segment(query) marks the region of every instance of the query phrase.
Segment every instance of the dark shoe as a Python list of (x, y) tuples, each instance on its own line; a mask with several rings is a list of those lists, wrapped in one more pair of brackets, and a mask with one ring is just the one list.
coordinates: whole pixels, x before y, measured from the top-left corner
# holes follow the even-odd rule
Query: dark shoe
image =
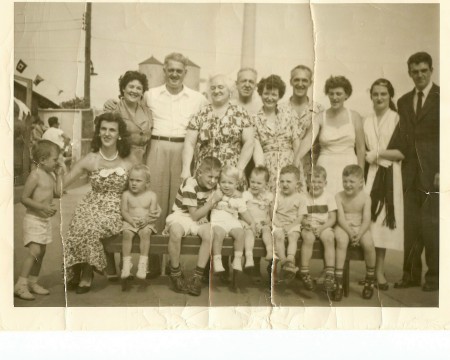
[(375, 288), (377, 288), (379, 290), (383, 291), (387, 291), (389, 289), (389, 285), (387, 281), (386, 283), (375, 283)]
[(149, 271), (146, 276), (146, 279), (155, 279), (161, 275), (161, 270), (159, 269), (157, 270), (153, 269)]
[(374, 292), (375, 282), (376, 282), (375, 278), (367, 277), (366, 278), (364, 287), (362, 291), (362, 295), (363, 299), (367, 299), (367, 300), (372, 298)]
[(191, 295), (195, 296), (199, 296), (201, 295), (202, 283), (202, 276), (194, 275), (193, 276), (191, 282), (189, 285), (188, 292)]
[(89, 292), (91, 288), (91, 286), (77, 286), (76, 290), (76, 294), (84, 294)]
[(229, 272), (227, 271), (219, 273), (219, 277), (221, 282), (224, 284), (229, 284), (230, 282), (229, 276)]
[(422, 288), (423, 291), (428, 292), (432, 292), (437, 291), (439, 290), (439, 286), (440, 285), (436, 284), (425, 282), (425, 283)]
[(410, 280), (402, 279), (401, 281), (394, 284), (394, 288), (399, 289), (403, 289), (413, 287), (420, 287), (420, 281)]
[(327, 292), (333, 291), (335, 288), (335, 278), (333, 274), (330, 273), (325, 275), (325, 278), (323, 283), (324, 289)]
[(305, 274), (301, 274), (300, 276), (300, 279), (302, 282), (305, 288), (310, 291), (314, 290), (315, 286), (314, 282), (311, 277), (309, 273)]
[(66, 287), (68, 291), (71, 291), (76, 290), (79, 284), (79, 279), (75, 280), (76, 279), (73, 279), (68, 282), (67, 283)]
[(173, 287), (173, 290), (178, 293), (184, 293), (184, 294), (188, 293), (188, 287), (182, 274), (180, 275), (170, 275), (170, 279), (172, 283)]
[(336, 286), (334, 294), (334, 301), (338, 302), (342, 300), (344, 291), (343, 288), (343, 279), (341, 278), (336, 278)]

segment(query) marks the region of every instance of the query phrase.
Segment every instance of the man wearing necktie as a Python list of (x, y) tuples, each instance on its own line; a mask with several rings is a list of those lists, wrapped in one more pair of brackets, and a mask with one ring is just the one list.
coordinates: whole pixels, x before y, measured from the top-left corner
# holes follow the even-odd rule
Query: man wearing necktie
[(407, 150), (402, 166), (402, 171), (404, 194), (404, 214), (405, 226), (403, 279), (394, 285), (395, 288), (407, 288), (421, 285), (422, 271), (421, 255), (425, 247), (425, 257), (428, 270), (425, 275), (425, 281), (422, 287), (423, 291), (437, 291), (439, 287), (439, 132), (440, 110), (440, 87), (431, 82), (431, 77), (433, 70), (431, 56), (423, 51), (411, 56), (408, 60), (408, 72), (415, 85), (414, 89), (403, 96), (398, 101), (398, 110), (400, 117), (400, 128), (402, 139), (406, 142)]

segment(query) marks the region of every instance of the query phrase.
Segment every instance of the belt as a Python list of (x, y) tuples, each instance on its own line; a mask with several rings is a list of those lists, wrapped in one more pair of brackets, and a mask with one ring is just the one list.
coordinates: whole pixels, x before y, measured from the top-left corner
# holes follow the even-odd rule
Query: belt
[(173, 137), (157, 136), (153, 135), (152, 134), (151, 139), (164, 141), (175, 142), (184, 142), (185, 137)]

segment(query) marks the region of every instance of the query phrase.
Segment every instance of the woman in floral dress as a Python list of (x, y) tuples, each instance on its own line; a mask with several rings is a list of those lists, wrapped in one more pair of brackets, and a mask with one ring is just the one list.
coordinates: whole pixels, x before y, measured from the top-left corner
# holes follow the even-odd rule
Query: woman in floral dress
[(92, 188), (77, 206), (66, 237), (64, 239), (64, 266), (69, 287), (75, 287), (78, 294), (87, 293), (90, 289), (94, 271), (102, 272), (106, 266), (106, 259), (101, 239), (120, 233), (122, 226), (122, 218), (120, 210), (120, 203), (121, 195), (127, 184), (128, 172), (132, 164), (127, 158), (130, 153), (130, 146), (127, 139), (126, 124), (118, 113), (105, 113), (95, 118), (95, 132), (91, 145), (92, 151), (79, 161), (64, 178), (65, 187), (85, 174), (88, 175)]
[[(262, 97), (263, 107), (253, 118), (253, 124), (256, 132), (255, 137), (254, 161), (256, 166), (260, 165), (264, 165), (269, 169), (270, 173), (269, 187), (272, 192), (276, 192), (279, 173), (282, 167), (293, 163), (294, 159), (294, 154), (298, 151), (301, 139), (306, 131), (307, 123), (305, 122), (301, 123), (297, 113), (288, 104), (278, 105), (278, 101), (283, 97), (286, 88), (285, 84), (279, 76), (275, 75), (271, 75), (258, 83), (258, 94)], [(306, 190), (302, 166), (300, 166), (300, 186), (299, 191)]]
[(196, 151), (194, 169), (196, 170), (202, 159), (208, 156), (213, 156), (219, 159), (223, 165), (230, 165), (236, 167), (240, 170), (240, 175), (243, 179), (244, 170), (252, 155), (254, 143), (253, 134), (253, 130), (249, 116), (245, 109), (237, 105), (234, 105), (229, 102), (231, 85), (224, 75), (218, 75), (210, 79), (209, 94), (210, 92), (211, 103), (201, 108), (199, 112), (193, 116), (189, 123), (185, 140), (183, 152), (183, 165), (181, 177), (184, 179), (191, 176), (191, 163)]

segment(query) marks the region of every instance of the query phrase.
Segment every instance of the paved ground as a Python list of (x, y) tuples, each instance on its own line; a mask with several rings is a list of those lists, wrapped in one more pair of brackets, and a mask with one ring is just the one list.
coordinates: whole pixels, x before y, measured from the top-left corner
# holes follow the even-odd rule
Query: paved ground
[[(35, 301), (26, 301), (15, 298), (15, 306), (56, 307), (71, 306), (75, 307), (96, 306), (110, 307), (117, 306), (269, 306), (305, 306), (326, 307), (330, 306), (375, 307), (438, 307), (439, 293), (426, 293), (417, 288), (399, 290), (391, 288), (387, 291), (377, 292), (371, 300), (361, 299), (361, 287), (356, 282), (364, 276), (365, 266), (363, 262), (351, 262), (350, 282), (350, 296), (339, 303), (330, 301), (322, 290), (306, 291), (299, 282), (295, 281), (288, 285), (278, 285), (270, 292), (268, 276), (265, 272), (266, 262), (262, 261), (261, 267), (264, 285), (254, 285), (245, 274), (240, 274), (239, 287), (235, 290), (213, 278), (209, 288), (205, 284), (201, 296), (195, 297), (176, 293), (169, 289), (170, 282), (168, 276), (139, 283), (135, 281), (128, 292), (122, 292), (120, 284), (108, 281), (102, 276), (96, 274), (91, 291), (80, 296), (72, 292), (65, 294), (62, 273), (62, 245), (60, 233), (65, 234), (76, 204), (89, 188), (85, 185), (69, 191), (61, 201), (62, 205), (60, 213), (62, 221), (58, 215), (53, 218), (54, 242), (48, 246), (41, 274), (40, 282), (52, 292), (47, 296), (38, 296)], [(22, 229), (21, 220), (25, 212), (24, 206), (17, 202), (14, 207), (14, 232), (15, 252), (14, 271), (16, 280), (26, 250), (22, 244)], [(386, 261), (386, 275), (392, 281), (397, 281), (401, 276), (402, 253), (388, 250)], [(182, 256), (182, 265), (189, 277), (190, 272), (195, 266), (195, 256)], [(317, 275), (321, 272), (322, 261), (313, 260), (311, 266), (312, 276)]]

